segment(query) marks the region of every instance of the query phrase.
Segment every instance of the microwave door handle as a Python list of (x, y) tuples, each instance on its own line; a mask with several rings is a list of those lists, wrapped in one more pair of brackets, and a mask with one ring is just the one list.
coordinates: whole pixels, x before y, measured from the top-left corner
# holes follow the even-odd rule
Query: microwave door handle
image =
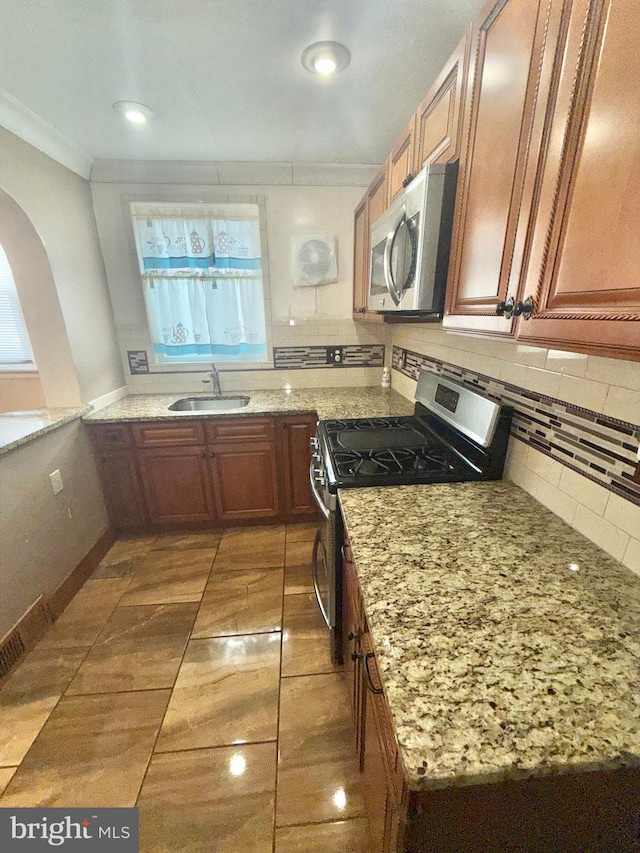
[(395, 304), (399, 305), (401, 298), (401, 294), (398, 290), (394, 281), (391, 266), (391, 254), (393, 246), (398, 230), (400, 226), (406, 218), (406, 208), (404, 205), (400, 214), (386, 240), (384, 254), (384, 274), (387, 288)]

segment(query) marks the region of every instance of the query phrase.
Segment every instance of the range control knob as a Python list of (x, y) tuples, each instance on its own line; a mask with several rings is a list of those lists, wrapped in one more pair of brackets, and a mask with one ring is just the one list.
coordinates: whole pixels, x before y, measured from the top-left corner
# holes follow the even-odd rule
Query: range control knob
[(314, 436), (309, 439), (309, 444), (311, 452), (316, 451), (319, 449), (319, 442), (317, 436)]

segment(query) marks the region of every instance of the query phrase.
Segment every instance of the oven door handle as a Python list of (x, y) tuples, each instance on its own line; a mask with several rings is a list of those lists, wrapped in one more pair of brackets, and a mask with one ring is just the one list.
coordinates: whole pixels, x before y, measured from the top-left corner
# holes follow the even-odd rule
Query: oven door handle
[(325, 608), (319, 588), (318, 577), (318, 551), (322, 541), (322, 535), (320, 530), (318, 530), (315, 537), (312, 555), (312, 574), (315, 593), (320, 611), (328, 628), (331, 629), (331, 622)]
[(319, 509), (322, 513), (325, 519), (329, 519), (331, 512), (325, 505), (319, 492), (316, 484), (315, 471), (314, 466), (312, 461), (309, 472), (309, 478), (311, 490), (315, 501)]

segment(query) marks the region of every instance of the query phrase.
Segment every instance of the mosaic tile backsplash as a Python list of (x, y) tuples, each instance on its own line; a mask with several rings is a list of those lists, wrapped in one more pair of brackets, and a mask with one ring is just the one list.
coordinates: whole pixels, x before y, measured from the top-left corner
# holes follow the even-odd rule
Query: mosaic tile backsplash
[(277, 369), (304, 369), (326, 367), (380, 367), (384, 366), (385, 346), (381, 344), (346, 345), (273, 347), (274, 367)]
[(422, 368), (477, 389), (494, 399), (515, 409), (511, 431), (515, 437), (561, 463), (635, 504), (640, 505), (640, 467), (636, 455), (640, 430), (640, 426), (623, 421), (543, 395), (461, 367), (394, 345), (392, 353), (392, 367), (416, 381)]

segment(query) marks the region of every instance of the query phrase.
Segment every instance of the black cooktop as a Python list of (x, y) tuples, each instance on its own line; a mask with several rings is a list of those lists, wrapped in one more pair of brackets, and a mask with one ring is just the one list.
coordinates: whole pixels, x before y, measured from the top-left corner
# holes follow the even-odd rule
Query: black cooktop
[(482, 472), (475, 459), (470, 458), (466, 444), (457, 447), (430, 426), (427, 419), (414, 416), (334, 420), (320, 421), (318, 435), (330, 490), (347, 487), (420, 483), (454, 482), (479, 478)]

